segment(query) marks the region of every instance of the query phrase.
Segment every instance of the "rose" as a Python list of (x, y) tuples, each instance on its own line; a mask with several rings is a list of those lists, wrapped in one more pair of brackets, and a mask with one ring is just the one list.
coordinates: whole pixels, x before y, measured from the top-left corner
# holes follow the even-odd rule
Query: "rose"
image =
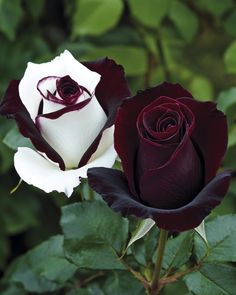
[(164, 83), (156, 87), (145, 91), (125, 100), (118, 113), (115, 125), (115, 148), (121, 160), (124, 172), (106, 168), (93, 168), (88, 170), (88, 177), (90, 185), (94, 190), (101, 194), (105, 201), (115, 210), (120, 212), (125, 216), (131, 214), (141, 218), (152, 218), (160, 228), (173, 231), (184, 231), (198, 226), (211, 210), (221, 202), (229, 186), (230, 172), (225, 172), (215, 175), (227, 147), (227, 125), (225, 115), (216, 109), (216, 105), (211, 102), (200, 102), (193, 99), (191, 95), (178, 84)]
[(14, 164), (18, 173), (23, 180), (47, 192), (53, 191), (64, 192), (69, 196), (73, 193), (73, 188), (80, 183), (80, 177), (86, 177), (88, 167), (98, 166), (111, 167), (115, 161), (116, 155), (113, 145), (113, 124), (117, 109), (123, 98), (130, 95), (122, 67), (117, 65), (114, 61), (107, 58), (99, 61), (94, 61), (81, 64), (67, 51), (50, 62), (41, 64), (29, 63), (22, 79), (11, 82), (6, 92), (0, 107), (0, 114), (10, 117), (15, 119), (22, 135), (29, 138), (32, 142), (36, 150), (25, 147), (20, 147), (14, 157)]

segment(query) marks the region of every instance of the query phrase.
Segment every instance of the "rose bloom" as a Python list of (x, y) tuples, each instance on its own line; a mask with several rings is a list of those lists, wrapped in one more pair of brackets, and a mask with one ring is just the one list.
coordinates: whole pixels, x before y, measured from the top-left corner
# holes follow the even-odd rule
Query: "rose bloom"
[(81, 177), (87, 177), (87, 168), (96, 166), (113, 167), (116, 156), (113, 144), (114, 120), (117, 109), (123, 98), (130, 95), (122, 67), (117, 65), (114, 61), (107, 58), (97, 61), (87, 62), (81, 65), (68, 50), (50, 62), (39, 64), (29, 63), (22, 79), (11, 81), (0, 106), (0, 114), (15, 119), (22, 135), (30, 139), (36, 150), (25, 147), (19, 147), (14, 158), (14, 165), (20, 177), (26, 182), (48, 192), (54, 191), (63, 192), (69, 196), (73, 193), (73, 188), (79, 185)]
[(227, 127), (226, 118), (222, 112), (216, 109), (215, 102), (200, 102), (193, 99), (190, 93), (177, 84), (164, 83), (156, 87), (145, 91), (125, 100), (118, 113), (115, 125), (115, 148), (121, 160), (124, 172), (117, 170), (105, 168), (93, 168), (88, 170), (88, 177), (91, 187), (102, 196), (107, 203), (116, 211), (120, 212), (124, 215), (134, 215), (140, 218), (152, 218), (160, 228), (172, 231), (184, 231), (198, 226), (211, 210), (221, 202), (229, 186), (230, 173), (226, 171), (216, 175), (218, 169), (227, 146)]

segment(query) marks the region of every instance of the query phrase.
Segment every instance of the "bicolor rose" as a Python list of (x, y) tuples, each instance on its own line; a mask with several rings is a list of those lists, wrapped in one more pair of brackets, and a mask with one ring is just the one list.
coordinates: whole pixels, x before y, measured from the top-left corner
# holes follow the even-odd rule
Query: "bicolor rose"
[(123, 99), (130, 95), (122, 67), (117, 65), (114, 61), (107, 58), (97, 61), (87, 62), (81, 65), (67, 50), (50, 62), (39, 64), (29, 63), (22, 79), (11, 81), (0, 106), (0, 114), (15, 119), (22, 135), (30, 139), (36, 150), (25, 147), (19, 147), (14, 158), (14, 165), (20, 177), (26, 182), (48, 192), (54, 191), (63, 192), (69, 196), (73, 193), (73, 188), (79, 185), (81, 177), (87, 177), (87, 168), (100, 166), (111, 167), (115, 161), (116, 155), (113, 145), (113, 125), (117, 109)]
[(225, 114), (216, 109), (216, 104), (212, 102), (201, 102), (193, 99), (190, 93), (177, 84), (164, 83), (156, 87), (145, 91), (125, 100), (118, 113), (115, 125), (115, 148), (121, 160), (124, 172), (117, 170), (105, 168), (93, 168), (88, 171), (89, 183), (94, 190), (101, 194), (105, 201), (116, 211), (120, 212), (125, 216), (130, 214), (142, 218), (152, 218), (160, 228), (172, 231), (184, 231), (198, 226), (214, 207), (218, 205), (226, 194), (229, 185), (230, 173), (226, 171), (216, 175), (227, 146), (227, 126)]

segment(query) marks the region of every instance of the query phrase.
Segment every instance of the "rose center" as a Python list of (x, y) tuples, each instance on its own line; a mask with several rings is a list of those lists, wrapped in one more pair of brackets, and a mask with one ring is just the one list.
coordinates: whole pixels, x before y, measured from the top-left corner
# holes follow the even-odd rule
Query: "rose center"
[(80, 85), (68, 75), (67, 75), (63, 77), (51, 76), (45, 77), (40, 80), (39, 81), (37, 85), (37, 89), (44, 99), (63, 105), (73, 105), (78, 102), (79, 98), (83, 95), (83, 99), (85, 99), (89, 97), (91, 97), (91, 93), (84, 87)]
[(77, 82), (72, 79), (71, 78), (71, 77), (67, 75), (57, 80), (56, 85), (58, 94), (66, 103), (71, 104), (73, 103), (79, 98), (83, 91), (80, 87)]
[(161, 121), (158, 125), (157, 123), (157, 131), (162, 132), (166, 132), (168, 131), (173, 127), (177, 125), (177, 123), (175, 119), (171, 117), (167, 117), (162, 120)]

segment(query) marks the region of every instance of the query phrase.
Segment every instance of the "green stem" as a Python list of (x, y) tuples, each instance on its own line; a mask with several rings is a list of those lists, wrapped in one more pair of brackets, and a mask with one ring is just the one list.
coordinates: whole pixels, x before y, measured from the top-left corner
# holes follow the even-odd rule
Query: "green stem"
[(157, 252), (157, 259), (156, 264), (154, 270), (153, 276), (150, 288), (150, 295), (157, 295), (159, 292), (159, 284), (161, 269), (163, 259), (165, 248), (166, 243), (168, 236), (168, 231), (164, 230), (165, 229), (160, 229), (160, 234)]

